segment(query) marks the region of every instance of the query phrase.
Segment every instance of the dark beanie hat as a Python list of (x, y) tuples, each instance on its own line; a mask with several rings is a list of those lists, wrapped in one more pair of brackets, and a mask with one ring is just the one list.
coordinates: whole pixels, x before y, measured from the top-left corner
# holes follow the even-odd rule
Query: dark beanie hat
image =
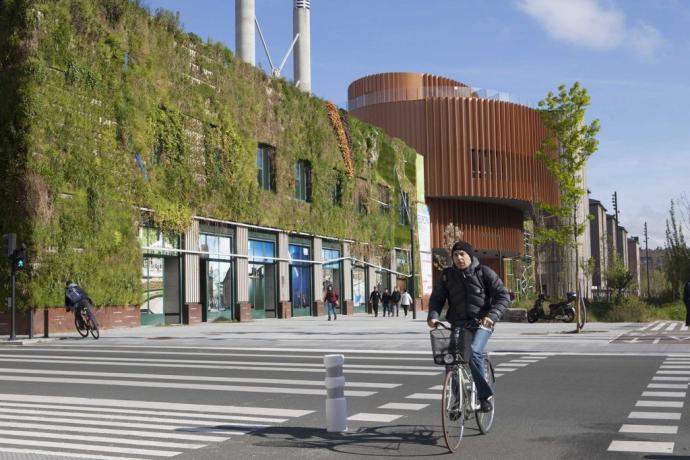
[(470, 257), (474, 258), (474, 252), (472, 247), (469, 243), (465, 241), (459, 240), (454, 244), (452, 248), (451, 255), (455, 252), (461, 250), (467, 253)]

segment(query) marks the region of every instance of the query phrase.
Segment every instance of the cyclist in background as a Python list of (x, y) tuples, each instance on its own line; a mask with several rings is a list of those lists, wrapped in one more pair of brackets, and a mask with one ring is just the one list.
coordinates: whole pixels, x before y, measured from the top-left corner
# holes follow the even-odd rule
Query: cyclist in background
[(85, 310), (89, 318), (95, 320), (91, 307), (91, 300), (88, 295), (78, 284), (71, 281), (67, 281), (65, 287), (65, 306), (67, 312), (73, 311), (78, 323), (80, 329), (85, 329), (81, 313), (81, 309)]
[(496, 273), (488, 267), (481, 265), (474, 255), (472, 246), (464, 241), (457, 241), (452, 248), (453, 266), (444, 269), (432, 292), (429, 302), (429, 312), (427, 320), (429, 328), (436, 328), (439, 316), (447, 300), (448, 303), (447, 319), (451, 324), (456, 344), (462, 327), (471, 324), (477, 325), (472, 342), (469, 363), (473, 378), (477, 387), (477, 395), (481, 405), (481, 412), (490, 412), (493, 406), (491, 401), (493, 392), (485, 376), (484, 351), (493, 331), (495, 323), (501, 319), (505, 311), (511, 304), (509, 293)]

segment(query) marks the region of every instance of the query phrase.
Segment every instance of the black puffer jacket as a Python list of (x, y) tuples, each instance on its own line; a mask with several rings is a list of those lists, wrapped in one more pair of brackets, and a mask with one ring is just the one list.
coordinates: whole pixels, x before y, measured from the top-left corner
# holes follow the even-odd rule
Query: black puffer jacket
[(488, 267), (480, 265), (477, 259), (473, 257), (471, 266), (467, 269), (461, 270), (454, 266), (445, 269), (435, 286), (430, 297), (428, 319), (438, 319), (438, 318), (447, 299), (449, 304), (447, 319), (451, 324), (471, 319), (488, 317), (495, 322), (499, 321), (511, 303), (508, 291), (497, 274)]

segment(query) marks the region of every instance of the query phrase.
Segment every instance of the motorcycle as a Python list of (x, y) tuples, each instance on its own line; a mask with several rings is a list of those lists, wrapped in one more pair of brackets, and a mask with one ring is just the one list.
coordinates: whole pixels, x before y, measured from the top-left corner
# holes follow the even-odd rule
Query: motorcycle
[(527, 319), (529, 323), (537, 322), (539, 319), (544, 320), (559, 320), (568, 323), (572, 322), (575, 318), (576, 315), (573, 303), (576, 299), (576, 295), (575, 292), (566, 292), (566, 300), (556, 303), (549, 304), (549, 313), (546, 313), (544, 309), (543, 304), (546, 299), (545, 294), (540, 294), (534, 303), (533, 308), (528, 311), (527, 315)]

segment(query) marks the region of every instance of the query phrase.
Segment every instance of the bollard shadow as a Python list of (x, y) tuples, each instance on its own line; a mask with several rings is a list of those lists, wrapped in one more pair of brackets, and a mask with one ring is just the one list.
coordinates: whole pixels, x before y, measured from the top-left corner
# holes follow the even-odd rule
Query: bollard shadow
[[(433, 425), (383, 425), (371, 427), (362, 427), (353, 432), (335, 433), (330, 433), (323, 428), (276, 426), (267, 428), (251, 433), (252, 438), (259, 438), (253, 445), (257, 447), (306, 449), (328, 450), (334, 453), (366, 457), (390, 457), (413, 458), (432, 457), (449, 454), (444, 442), (441, 426)], [(465, 427), (465, 437), (481, 436), (478, 430), (474, 430)]]

